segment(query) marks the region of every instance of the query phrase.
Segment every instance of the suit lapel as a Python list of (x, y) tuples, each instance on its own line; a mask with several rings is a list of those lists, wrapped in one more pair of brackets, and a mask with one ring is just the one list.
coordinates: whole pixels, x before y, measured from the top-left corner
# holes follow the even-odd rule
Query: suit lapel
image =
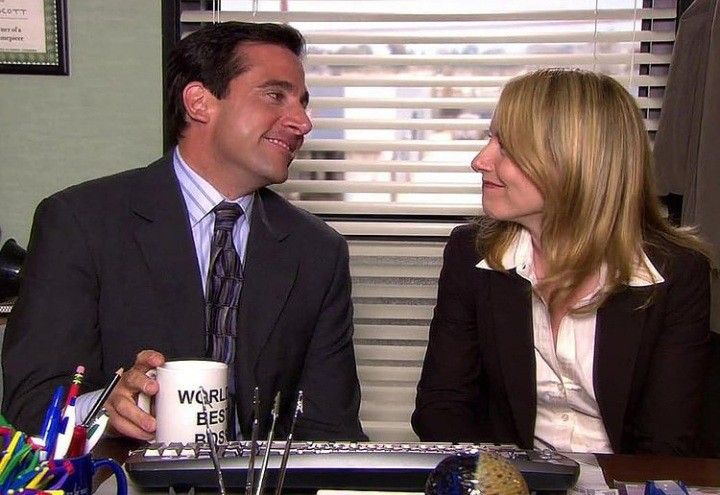
[(649, 291), (645, 288), (625, 288), (622, 292), (612, 295), (598, 311), (593, 373), (595, 393), (601, 415), (614, 452), (620, 452), (624, 418), (630, 393), (630, 388), (642, 335), (646, 311), (637, 309), (645, 302)]
[[(536, 404), (535, 364), (532, 326), (532, 316), (530, 290), (530, 284), (512, 271), (510, 273), (487, 271), (488, 276), (492, 277), (492, 282), (488, 284), (490, 289), (491, 306), (495, 335), (505, 386), (519, 436), (526, 445), (533, 445)], [(523, 301), (519, 305), (516, 301)]]
[(164, 303), (163, 311), (169, 324), (163, 326), (169, 346), (175, 357), (186, 357), (202, 355), (205, 347), (204, 326), (204, 300), (192, 235), (184, 201), (172, 167), (172, 159), (171, 154), (148, 167), (134, 193), (131, 209), (136, 221), (135, 238), (145, 260), (160, 301)]
[(288, 247), (290, 230), (276, 204), (280, 200), (274, 197), (272, 193), (263, 189), (257, 193), (253, 207), (244, 271), (244, 278), (239, 311), (238, 355), (247, 360), (249, 370), (253, 370), (262, 349), (271, 333), (288, 297), (297, 275), (298, 257), (295, 250)]

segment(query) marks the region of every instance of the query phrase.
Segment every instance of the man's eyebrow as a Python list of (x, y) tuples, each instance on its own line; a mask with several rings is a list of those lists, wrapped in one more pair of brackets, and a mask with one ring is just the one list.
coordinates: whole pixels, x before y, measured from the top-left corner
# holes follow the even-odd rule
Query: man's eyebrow
[[(268, 80), (259, 86), (261, 89), (274, 88), (282, 89), (288, 92), (292, 92), (296, 89), (294, 85), (288, 81), (282, 80)], [(304, 90), (300, 98), (301, 102), (304, 106), (307, 106), (309, 102), (309, 94), (307, 90)]]

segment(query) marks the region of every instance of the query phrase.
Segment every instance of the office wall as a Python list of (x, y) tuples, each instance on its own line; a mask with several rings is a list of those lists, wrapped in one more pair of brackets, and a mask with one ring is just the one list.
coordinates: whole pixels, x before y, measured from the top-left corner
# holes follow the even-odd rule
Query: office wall
[(147, 164), (162, 154), (161, 21), (159, 0), (68, 0), (70, 67), (70, 76), (33, 76), (0, 74), (0, 225), (3, 242), (11, 236), (26, 248), (34, 210), (40, 200), (52, 193), (74, 183)]

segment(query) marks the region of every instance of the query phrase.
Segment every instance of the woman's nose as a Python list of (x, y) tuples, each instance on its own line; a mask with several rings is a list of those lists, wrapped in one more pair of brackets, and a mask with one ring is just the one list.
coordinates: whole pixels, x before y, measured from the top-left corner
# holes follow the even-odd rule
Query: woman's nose
[(488, 144), (480, 150), (471, 162), (471, 168), (476, 172), (485, 172), (489, 171), (492, 167), (490, 144)]

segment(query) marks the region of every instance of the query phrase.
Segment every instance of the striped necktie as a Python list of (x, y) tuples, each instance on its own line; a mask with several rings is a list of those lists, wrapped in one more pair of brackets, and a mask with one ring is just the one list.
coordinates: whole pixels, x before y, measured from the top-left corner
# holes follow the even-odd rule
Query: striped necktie
[(206, 318), (207, 327), (206, 334), (206, 355), (214, 360), (230, 364), (234, 363), (235, 349), (235, 342), (237, 334), (237, 312), (243, 279), (242, 272), (242, 263), (233, 243), (233, 230), (238, 219), (244, 212), (237, 203), (222, 202), (213, 209), (215, 215), (214, 232), (211, 244), (209, 272), (207, 283)]

